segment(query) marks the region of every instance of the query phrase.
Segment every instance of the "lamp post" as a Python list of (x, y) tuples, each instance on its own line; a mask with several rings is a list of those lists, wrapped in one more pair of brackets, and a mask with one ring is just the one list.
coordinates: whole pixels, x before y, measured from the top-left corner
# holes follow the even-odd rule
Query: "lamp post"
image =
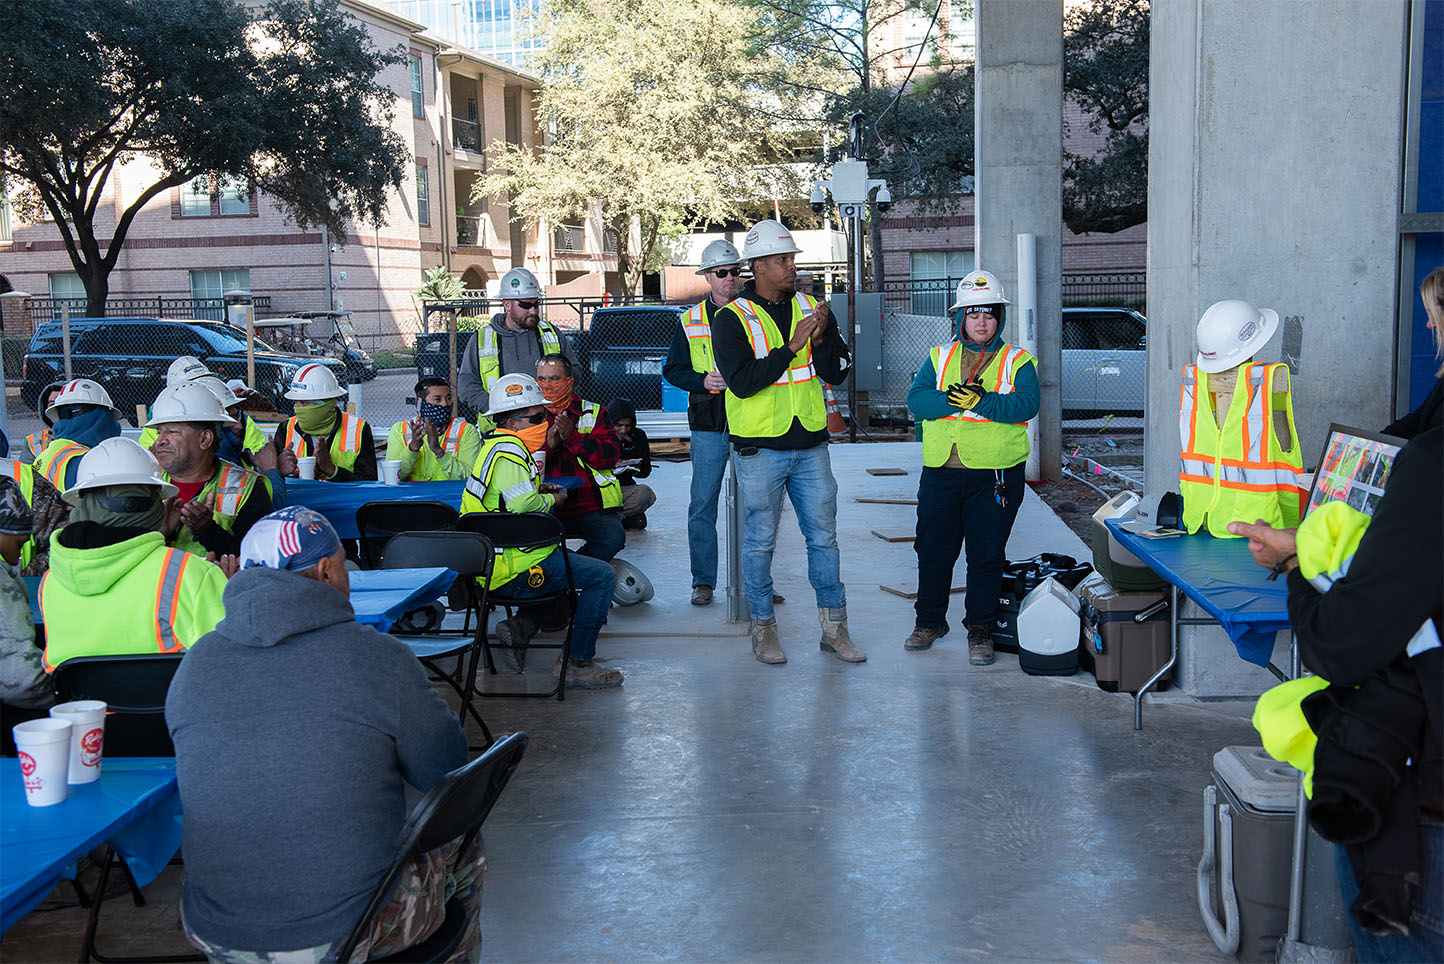
[[(856, 320), (856, 293), (864, 277), (863, 226), (867, 203), (871, 199), (881, 214), (891, 207), (892, 197), (885, 179), (870, 178), (862, 146), (863, 112), (856, 112), (851, 119), (850, 156), (833, 165), (832, 178), (814, 183), (810, 199), (812, 210), (820, 215), (826, 209), (829, 196), (851, 228), (848, 263), (848, 345), (855, 350), (859, 327)], [(848, 389), (849, 411), (849, 442), (856, 442), (856, 377), (850, 377)]]

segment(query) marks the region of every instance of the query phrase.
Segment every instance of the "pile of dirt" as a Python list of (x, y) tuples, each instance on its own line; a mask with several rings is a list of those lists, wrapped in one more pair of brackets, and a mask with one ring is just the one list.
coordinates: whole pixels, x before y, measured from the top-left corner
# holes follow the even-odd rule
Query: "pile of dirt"
[(1116, 491), (1105, 496), (1088, 485), (1071, 477), (1065, 476), (1058, 480), (1048, 480), (1031, 484), (1034, 491), (1091, 550), (1092, 516)]

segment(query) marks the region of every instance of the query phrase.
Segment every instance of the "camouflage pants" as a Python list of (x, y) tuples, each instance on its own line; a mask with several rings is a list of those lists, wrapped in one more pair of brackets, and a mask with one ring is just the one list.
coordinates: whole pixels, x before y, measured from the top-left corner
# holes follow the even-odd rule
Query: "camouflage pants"
[[(467, 914), (467, 930), (450, 961), (457, 962), (478, 960), (481, 941), (479, 915), (486, 862), (482, 838), (479, 831), (466, 852), (461, 854), (457, 840), (415, 858), (398, 880), (390, 900), (379, 910), (367, 934), (352, 953), (349, 962), (363, 962), (372, 957), (384, 957), (426, 940), (444, 921), (446, 903), (454, 897), (460, 901)], [(314, 947), (283, 951), (255, 951), (231, 949), (210, 944), (185, 927), (186, 937), (214, 964), (331, 964), (344, 938)]]

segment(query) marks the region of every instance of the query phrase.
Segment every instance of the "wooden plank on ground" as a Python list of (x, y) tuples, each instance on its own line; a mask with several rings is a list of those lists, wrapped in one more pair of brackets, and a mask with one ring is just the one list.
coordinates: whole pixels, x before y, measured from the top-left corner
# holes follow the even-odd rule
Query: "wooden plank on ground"
[(917, 506), (918, 502), (917, 498), (881, 498), (859, 497), (854, 500), (858, 503)]
[[(894, 584), (880, 584), (880, 590), (908, 599), (916, 599), (918, 594), (918, 585), (916, 581), (901, 581)], [(950, 587), (950, 593), (959, 593), (964, 592), (966, 588), (965, 583)]]
[(899, 526), (897, 527), (886, 527), (872, 530), (873, 535), (887, 542), (910, 542), (915, 540), (916, 536), (915, 526)]
[(904, 476), (908, 474), (906, 470), (894, 467), (879, 467), (877, 468), (867, 468), (866, 472), (871, 475), (876, 476)]

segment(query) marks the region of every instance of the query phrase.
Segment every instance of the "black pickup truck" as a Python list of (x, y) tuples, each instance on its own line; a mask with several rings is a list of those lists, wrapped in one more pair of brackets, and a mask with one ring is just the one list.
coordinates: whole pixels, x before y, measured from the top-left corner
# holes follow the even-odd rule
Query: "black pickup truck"
[(604, 404), (619, 396), (630, 398), (638, 410), (662, 409), (662, 368), (683, 308), (671, 305), (634, 305), (600, 308), (592, 314), (587, 328), (573, 337), (572, 346), (576, 363), (575, 373), (576, 387), (583, 398)]

